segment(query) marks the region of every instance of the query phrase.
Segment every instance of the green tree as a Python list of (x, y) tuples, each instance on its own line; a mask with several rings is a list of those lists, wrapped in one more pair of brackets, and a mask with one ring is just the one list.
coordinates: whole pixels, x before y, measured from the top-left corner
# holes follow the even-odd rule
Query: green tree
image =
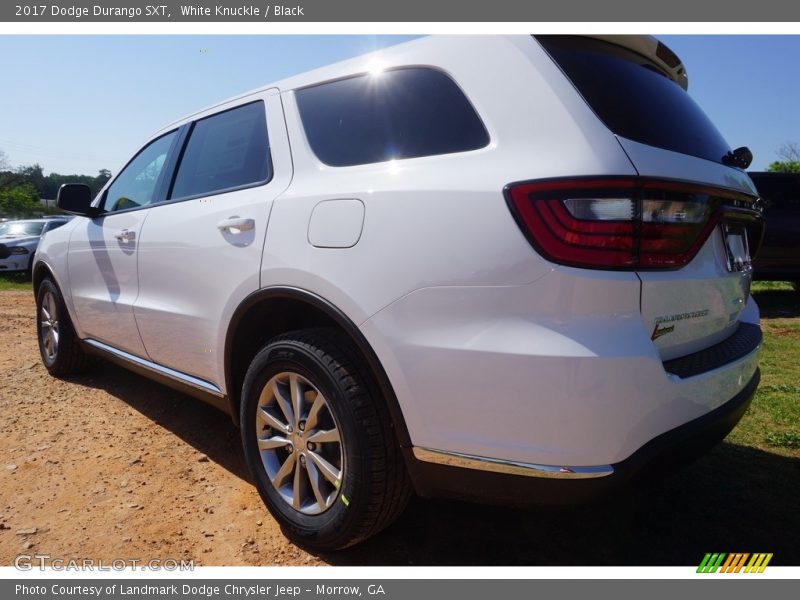
[(800, 173), (800, 161), (794, 160), (796, 161), (774, 161), (767, 167), (767, 171), (774, 172), (796, 173)]
[(3, 189), (0, 189), (0, 214), (6, 217), (26, 217), (40, 214), (42, 210), (35, 187), (29, 183), (19, 185)]
[(793, 142), (786, 142), (780, 147), (776, 153), (780, 159), (771, 163), (767, 168), (767, 171), (774, 172), (800, 173), (800, 144)]

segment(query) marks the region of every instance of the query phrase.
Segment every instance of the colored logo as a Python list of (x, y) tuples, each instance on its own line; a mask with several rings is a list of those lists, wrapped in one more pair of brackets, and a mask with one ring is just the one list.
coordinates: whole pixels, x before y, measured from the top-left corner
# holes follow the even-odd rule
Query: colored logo
[(728, 554), (724, 553), (706, 553), (702, 561), (697, 569), (697, 573), (714, 573), (718, 572), (723, 573), (763, 573), (773, 556), (773, 553), (732, 553)]
[(673, 332), (675, 327), (674, 325), (667, 326), (663, 326), (656, 324), (651, 336), (651, 340), (655, 340), (666, 334)]

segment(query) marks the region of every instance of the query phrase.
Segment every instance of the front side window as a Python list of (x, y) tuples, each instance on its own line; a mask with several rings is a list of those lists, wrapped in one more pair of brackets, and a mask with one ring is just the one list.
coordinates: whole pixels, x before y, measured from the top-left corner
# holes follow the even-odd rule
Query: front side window
[(337, 167), (358, 165), (401, 159), (469, 151), (485, 147), (489, 142), (489, 135), (478, 115), (464, 94), (448, 75), (434, 69), (417, 67), (396, 69), (329, 82), (298, 90), (296, 98), (304, 129), (312, 150), (323, 163)]
[(108, 189), (105, 196), (104, 206), (105, 212), (111, 212), (142, 207), (157, 201), (156, 195), (166, 159), (177, 132), (173, 131), (152, 142), (141, 151), (123, 170)]
[(259, 101), (210, 116), (195, 123), (180, 161), (170, 197), (174, 199), (203, 195), (263, 183), (271, 179), (271, 167), (264, 102)]

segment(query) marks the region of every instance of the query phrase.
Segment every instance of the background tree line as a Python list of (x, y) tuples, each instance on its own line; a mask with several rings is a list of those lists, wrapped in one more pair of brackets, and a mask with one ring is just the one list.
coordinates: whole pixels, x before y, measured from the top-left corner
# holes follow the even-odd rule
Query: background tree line
[(111, 172), (106, 169), (101, 169), (96, 176), (71, 174), (67, 175), (52, 173), (45, 175), (41, 166), (37, 164), (12, 169), (4, 152), (0, 149), (0, 217), (14, 218), (31, 217), (61, 212), (53, 207), (46, 207), (41, 203), (41, 199), (54, 200), (60, 186), (65, 183), (84, 183), (90, 187), (94, 196), (111, 177)]
[(781, 160), (775, 161), (768, 166), (767, 171), (776, 172), (781, 172), (800, 173), (800, 144), (793, 142), (786, 142), (776, 153)]

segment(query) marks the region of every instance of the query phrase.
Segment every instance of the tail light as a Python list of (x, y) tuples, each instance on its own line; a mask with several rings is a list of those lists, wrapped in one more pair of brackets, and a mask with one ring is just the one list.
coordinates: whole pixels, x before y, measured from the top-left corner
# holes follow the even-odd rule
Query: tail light
[(632, 177), (628, 178), (588, 178), (564, 180), (545, 180), (508, 185), (505, 191), (508, 204), (515, 218), (529, 241), (542, 256), (555, 263), (585, 268), (617, 270), (678, 269), (691, 261), (720, 221), (742, 221), (760, 237), (762, 227), (759, 213), (753, 209), (755, 198), (742, 193), (676, 182)]

